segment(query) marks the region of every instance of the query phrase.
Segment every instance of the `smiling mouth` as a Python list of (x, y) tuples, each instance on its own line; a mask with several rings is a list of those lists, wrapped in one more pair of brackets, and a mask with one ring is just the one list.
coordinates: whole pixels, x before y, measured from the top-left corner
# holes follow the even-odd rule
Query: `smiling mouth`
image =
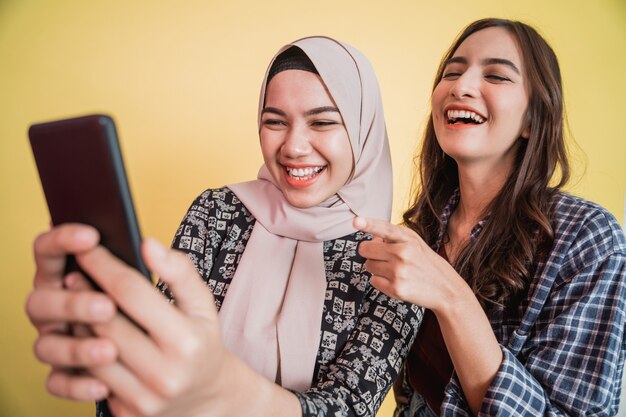
[(325, 166), (316, 166), (318, 167), (296, 168), (285, 167), (287, 173), (289, 177), (298, 181), (304, 181), (309, 180), (319, 175), (325, 168)]
[(484, 123), (486, 119), (476, 113), (472, 111), (466, 110), (449, 110), (446, 112), (448, 124), (471, 124), (478, 125)]

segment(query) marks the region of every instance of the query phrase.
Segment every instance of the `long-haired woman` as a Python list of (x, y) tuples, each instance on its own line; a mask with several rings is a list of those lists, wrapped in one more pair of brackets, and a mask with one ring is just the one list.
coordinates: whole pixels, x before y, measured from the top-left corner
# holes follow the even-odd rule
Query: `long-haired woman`
[(428, 309), (404, 370), (406, 375), (397, 391), (400, 416), (426, 416), (507, 415), (512, 416), (613, 415), (617, 413), (624, 358), (624, 330), (626, 322), (626, 242), (616, 219), (600, 206), (560, 191), (570, 175), (564, 140), (564, 114), (561, 78), (557, 58), (547, 42), (529, 25), (499, 18), (475, 21), (463, 31), (445, 55), (437, 73), (431, 100), (432, 109), (419, 156), (420, 187), (403, 219), (407, 228), (369, 219), (357, 219), (354, 224), (378, 237), (360, 245), (360, 253), (369, 259), (364, 266), (373, 274), (372, 284), (385, 293)]

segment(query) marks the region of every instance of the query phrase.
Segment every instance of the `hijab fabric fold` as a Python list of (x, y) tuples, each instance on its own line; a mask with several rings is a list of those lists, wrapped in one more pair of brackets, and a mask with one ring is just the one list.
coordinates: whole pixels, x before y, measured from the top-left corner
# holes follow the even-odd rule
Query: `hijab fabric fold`
[(303, 209), (290, 206), (265, 166), (261, 167), (257, 180), (228, 186), (257, 220), (227, 292), (219, 314), (224, 342), (229, 349), (259, 373), (289, 389), (303, 391), (311, 387), (320, 340), (321, 324), (327, 285), (322, 242), (339, 238), (355, 232), (351, 222), (356, 215), (389, 220), (392, 200), (392, 177), (390, 156), (382, 104), (378, 84), (368, 60), (358, 51), (350, 46), (327, 37), (308, 37), (284, 46), (271, 61), (262, 84), (259, 105), (258, 121), (260, 130), (268, 73), (277, 56), (290, 47), (298, 47), (310, 58), (341, 114), (353, 150), (354, 172), (348, 182), (331, 198), (317, 206)]

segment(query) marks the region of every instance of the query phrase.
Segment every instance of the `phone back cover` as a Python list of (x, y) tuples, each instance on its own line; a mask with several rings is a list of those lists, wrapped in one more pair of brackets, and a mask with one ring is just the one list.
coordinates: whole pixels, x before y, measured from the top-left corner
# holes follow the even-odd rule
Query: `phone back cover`
[(109, 116), (96, 115), (33, 125), (29, 130), (30, 139), (53, 224), (57, 225), (69, 222), (85, 223), (94, 226), (101, 234), (101, 243), (122, 260), (139, 270), (148, 277), (150, 276), (144, 264), (139, 251), (141, 239), (129, 189), (113, 120)]

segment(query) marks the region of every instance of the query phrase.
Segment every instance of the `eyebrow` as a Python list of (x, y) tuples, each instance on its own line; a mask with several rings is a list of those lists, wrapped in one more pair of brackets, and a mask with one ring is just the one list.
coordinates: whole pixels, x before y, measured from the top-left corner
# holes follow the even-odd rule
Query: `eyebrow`
[[(303, 116), (309, 116), (316, 115), (327, 112), (334, 112), (339, 113), (339, 111), (336, 107), (330, 106), (322, 106), (324, 107), (319, 107), (311, 109), (305, 112)], [(266, 107), (262, 109), (262, 114), (271, 113), (285, 117), (288, 115), (284, 111), (274, 107)]]
[(286, 113), (283, 111), (277, 108), (273, 107), (266, 107), (262, 109), (262, 114), (269, 113), (271, 113), (276, 114), (281, 116), (286, 117)]
[[(519, 75), (521, 75), (519, 68), (511, 61), (507, 59), (501, 58), (487, 58), (481, 61), (482, 66), (493, 65), (504, 65), (510, 68)], [(449, 59), (446, 63), (446, 65), (457, 63), (463, 64), (467, 65), (468, 62), (466, 58), (461, 56), (456, 56), (458, 57), (453, 57)]]
[(330, 106), (322, 106), (324, 107), (320, 107), (309, 110), (304, 113), (305, 116), (310, 116), (319, 114), (327, 112), (334, 112), (339, 113), (339, 111), (336, 107)]

